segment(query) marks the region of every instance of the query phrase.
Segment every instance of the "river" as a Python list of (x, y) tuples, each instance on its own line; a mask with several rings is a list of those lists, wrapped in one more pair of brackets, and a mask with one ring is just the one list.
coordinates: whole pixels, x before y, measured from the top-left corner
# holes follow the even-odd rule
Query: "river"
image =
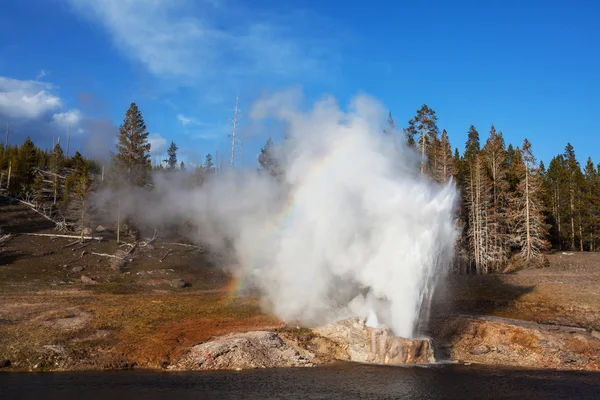
[(4, 400), (21, 399), (103, 400), (134, 399), (154, 400), (159, 399), (352, 399), (462, 399), (466, 398), (483, 399), (585, 399), (600, 398), (600, 374), (587, 372), (543, 371), (519, 370), (477, 366), (441, 365), (430, 367), (394, 367), (342, 363), (323, 367), (290, 369), (267, 369), (240, 371), (208, 371), (183, 373), (138, 371), (38, 373), (0, 373), (0, 398)]

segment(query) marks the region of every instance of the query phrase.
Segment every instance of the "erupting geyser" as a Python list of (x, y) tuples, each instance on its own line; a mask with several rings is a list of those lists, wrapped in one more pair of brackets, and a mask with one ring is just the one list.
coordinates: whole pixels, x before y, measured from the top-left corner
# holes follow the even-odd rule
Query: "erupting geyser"
[(386, 324), (397, 336), (412, 337), (419, 317), (428, 306), (436, 279), (444, 273), (451, 259), (457, 232), (453, 214), (456, 196), (454, 184), (439, 185), (419, 172), (419, 155), (405, 145), (401, 134), (382, 134), (381, 121), (385, 120), (385, 109), (372, 98), (363, 95), (355, 97), (346, 111), (341, 110), (333, 98), (324, 98), (307, 111), (300, 111), (294, 92), (284, 92), (256, 103), (249, 116), (254, 120), (275, 119), (284, 123), (286, 138), (279, 141), (275, 154), (279, 177), (246, 171), (242, 179), (239, 174), (221, 175), (192, 190), (171, 180), (156, 182), (157, 204), (151, 204), (154, 213), (140, 212), (139, 201), (135, 206), (139, 216), (158, 223), (182, 215), (193, 219), (198, 229), (198, 240), (216, 246), (227, 245), (235, 251), (238, 267), (234, 272), (248, 284), (260, 289), (266, 306), (280, 318), (315, 326), (351, 316), (365, 318), (370, 325)]
[(301, 113), (278, 97), (256, 104), (253, 115), (260, 118), (267, 116), (278, 118), (287, 123), (287, 138), (281, 146), (279, 159), (283, 161), (284, 181), (290, 188), (282, 210), (263, 225), (250, 224), (250, 231), (243, 232), (236, 244), (242, 263), (246, 265), (270, 302), (275, 313), (285, 319), (319, 324), (350, 316), (366, 317), (368, 324), (384, 323), (397, 335), (411, 338), (423, 306), (427, 307), (435, 279), (443, 273), (451, 258), (456, 236), (453, 212), (456, 194), (453, 183), (442, 187), (420, 173), (416, 154), (403, 144), (403, 137), (382, 134), (381, 123), (385, 118), (385, 109), (367, 95), (354, 98), (347, 112), (341, 111), (333, 99), (327, 98), (319, 102), (308, 112)]

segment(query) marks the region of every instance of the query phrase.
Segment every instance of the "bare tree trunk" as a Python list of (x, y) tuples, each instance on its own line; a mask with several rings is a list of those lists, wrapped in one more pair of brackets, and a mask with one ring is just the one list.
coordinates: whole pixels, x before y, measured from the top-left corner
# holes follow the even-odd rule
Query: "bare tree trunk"
[(530, 205), (529, 180), (529, 172), (526, 168), (525, 177), (525, 185), (526, 207), (526, 247), (527, 245), (526, 258), (527, 262), (529, 262), (532, 254), (531, 240), (531, 236)]
[(80, 241), (82, 242), (84, 241), (84, 237), (85, 217), (85, 201), (83, 197), (82, 197), (81, 216), (81, 236)]
[(571, 240), (571, 249), (574, 250), (575, 248), (575, 231), (574, 210), (574, 190), (573, 185), (571, 182), (570, 191), (570, 207), (571, 231), (572, 235)]
[(557, 203), (556, 208), (557, 206), (557, 218), (558, 238), (558, 242), (559, 250), (562, 250), (562, 239), (561, 224), (560, 203), (560, 194), (557, 182), (556, 189)]
[(425, 134), (422, 134), (421, 139), (421, 173), (424, 173), (425, 171), (425, 144), (426, 138)]
[(58, 178), (55, 174), (54, 179), (53, 204), (56, 205), (57, 197), (57, 193), (58, 181), (57, 183)]
[(470, 172), (470, 201), (471, 227), (473, 234), (472, 233), (473, 249), (473, 255), (475, 263), (476, 272), (479, 273), (479, 259), (477, 249), (477, 237), (476, 214), (475, 187), (473, 172), (473, 168), (471, 165)]
[(8, 176), (7, 183), (7, 190), (10, 186), (10, 184), (12, 169), (12, 161), (10, 161), (9, 164)]
[(582, 252), (584, 251), (583, 246), (583, 236), (582, 227), (581, 216), (579, 216), (579, 221), (578, 219), (579, 225), (579, 239), (580, 251)]
[(121, 209), (120, 194), (118, 196), (118, 203), (117, 222), (117, 244), (121, 243), (120, 242), (120, 219), (121, 221), (120, 213)]

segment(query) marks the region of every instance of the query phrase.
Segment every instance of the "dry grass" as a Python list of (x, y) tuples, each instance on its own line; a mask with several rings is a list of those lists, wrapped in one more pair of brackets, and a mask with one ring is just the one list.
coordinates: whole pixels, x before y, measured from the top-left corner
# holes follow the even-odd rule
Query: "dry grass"
[[(224, 333), (262, 329), (272, 329), (283, 325), (277, 320), (263, 314), (254, 299), (241, 299), (233, 301), (225, 295), (181, 294), (171, 293), (159, 294), (149, 293), (120, 295), (109, 293), (98, 293), (87, 296), (4, 296), (1, 301), (18, 305), (0, 316), (0, 359), (10, 359), (17, 368), (30, 369), (35, 366), (39, 369), (96, 369), (117, 367), (124, 362), (150, 368), (157, 368), (172, 360), (188, 347)], [(63, 346), (67, 355), (54, 354), (48, 355), (48, 345)], [(19, 317), (25, 299), (29, 307), (35, 309), (24, 317)], [(80, 321), (82, 315), (92, 315), (82, 324), (68, 324), (72, 321)]]

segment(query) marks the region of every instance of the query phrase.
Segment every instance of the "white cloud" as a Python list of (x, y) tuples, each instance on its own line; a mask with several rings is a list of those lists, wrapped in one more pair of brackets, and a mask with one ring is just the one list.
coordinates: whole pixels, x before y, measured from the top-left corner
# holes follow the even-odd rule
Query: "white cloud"
[(155, 153), (156, 152), (160, 153), (162, 151), (166, 148), (167, 141), (168, 140), (159, 133), (152, 133), (148, 136), (148, 140), (151, 145), (151, 153)]
[(186, 126), (194, 121), (193, 119), (185, 116), (181, 114), (178, 114), (177, 117), (178, 121), (183, 125)]
[(37, 81), (48, 75), (48, 72), (42, 69), (41, 69), (37, 76), (36, 76), (35, 80)]
[[(292, 28), (304, 18), (289, 13), (278, 15), (261, 10), (244, 8), (243, 4), (233, 4), (230, 0), (226, 7), (215, 1), (196, 2), (191, 0), (154, 1), (142, 0), (69, 0), (76, 12), (101, 24), (108, 32), (117, 48), (126, 56), (142, 63), (152, 73), (161, 77), (174, 77), (185, 80), (203, 80), (214, 84), (216, 77), (243, 77), (260, 75), (271, 78), (303, 75), (304, 79), (317, 75), (325, 76), (334, 51), (326, 51), (324, 42), (331, 39), (333, 35), (324, 35), (315, 28), (311, 31)], [(323, 29), (328, 24), (315, 24)], [(223, 85), (229, 81), (219, 81)]]
[(51, 93), (52, 84), (28, 80), (24, 81), (4, 77), (0, 77), (0, 114), (12, 119), (27, 119), (27, 120), (39, 118), (49, 113), (60, 109), (63, 105), (59, 97)]
[(202, 122), (195, 118), (186, 116), (182, 114), (178, 114), (177, 116), (177, 120), (185, 127), (189, 125), (202, 126), (206, 127), (211, 125), (210, 124)]
[(68, 111), (60, 113), (55, 113), (52, 117), (53, 121), (61, 127), (65, 129), (70, 128), (78, 127), (83, 119), (83, 115), (79, 109), (73, 109)]

